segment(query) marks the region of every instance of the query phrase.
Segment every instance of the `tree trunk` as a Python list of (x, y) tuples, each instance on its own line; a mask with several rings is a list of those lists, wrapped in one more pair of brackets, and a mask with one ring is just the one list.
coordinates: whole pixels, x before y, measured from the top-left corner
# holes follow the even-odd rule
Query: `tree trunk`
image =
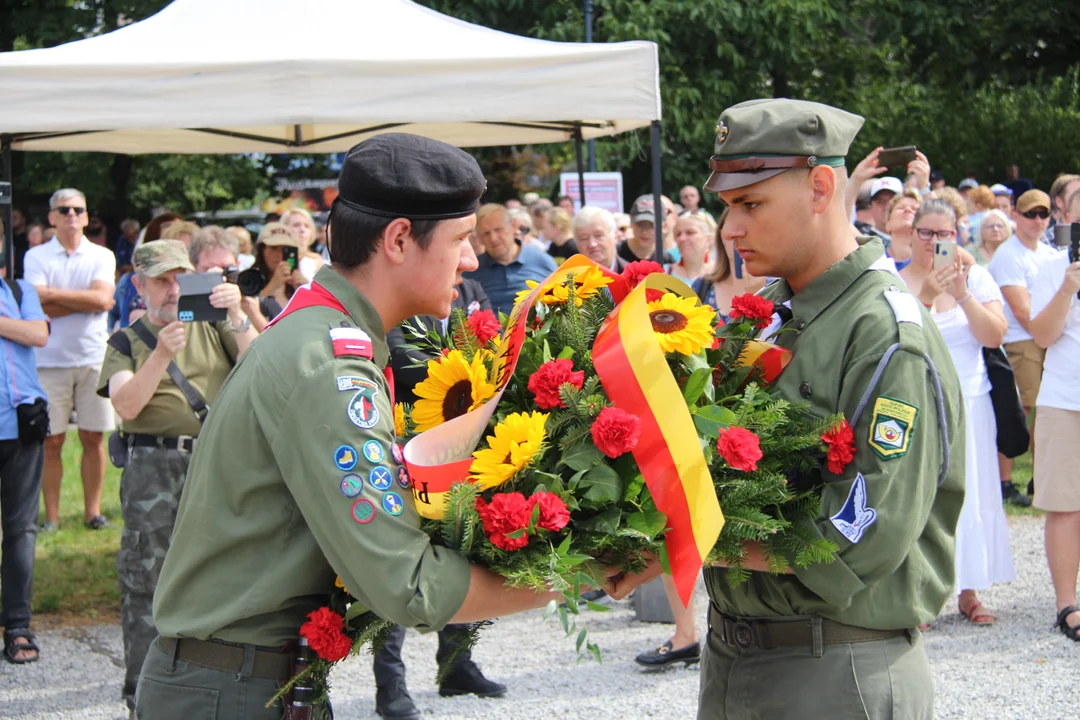
[(772, 75), (773, 94), (774, 98), (790, 98), (790, 91), (789, 81), (785, 71), (781, 69), (774, 68)]
[(131, 155), (115, 154), (111, 169), (111, 175), (114, 191), (114, 196), (110, 201), (108, 210), (116, 224), (128, 217), (129, 201), (129, 187), (132, 170), (133, 159)]

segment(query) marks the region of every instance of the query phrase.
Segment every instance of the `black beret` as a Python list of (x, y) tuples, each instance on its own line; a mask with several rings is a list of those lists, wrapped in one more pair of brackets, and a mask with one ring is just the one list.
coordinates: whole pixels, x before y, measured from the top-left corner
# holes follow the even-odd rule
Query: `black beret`
[(402, 133), (388, 133), (372, 137), (354, 146), (347, 154), (338, 181), (339, 201), (356, 210), (384, 217), (401, 217), (420, 220), (430, 220), (462, 217), (475, 213), (486, 186), (485, 178), (474, 158), (457, 147), (425, 137)]

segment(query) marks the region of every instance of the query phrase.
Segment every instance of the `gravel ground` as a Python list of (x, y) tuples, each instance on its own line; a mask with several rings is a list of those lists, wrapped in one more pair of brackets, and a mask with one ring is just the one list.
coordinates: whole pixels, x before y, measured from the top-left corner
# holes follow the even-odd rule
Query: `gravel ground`
[[(571, 641), (563, 638), (552, 621), (545, 627), (538, 612), (503, 620), (487, 631), (474, 656), (488, 675), (509, 685), (508, 695), (500, 700), (439, 697), (434, 682), (436, 637), (410, 633), (405, 646), (411, 693), (427, 717), (460, 720), (478, 718), (586, 718), (600, 716), (628, 718), (694, 718), (699, 677), (696, 666), (649, 674), (640, 672), (631, 660), (639, 651), (667, 639), (670, 627), (636, 622), (627, 604), (621, 602), (609, 612), (589, 614), (588, 626), (603, 650), (604, 662), (577, 661)], [(958, 615), (954, 600), (925, 637), (936, 682), (936, 717), (994, 719), (1036, 718), (1049, 720), (1080, 717), (1074, 690), (1075, 669), (1080, 666), (1080, 647), (1048, 628), (1055, 612), (1042, 546), (1042, 521), (1037, 518), (1017, 517), (1010, 520), (1013, 551), (1019, 579), (981, 594), (985, 603), (997, 612), (998, 623), (991, 628), (974, 627)], [(127, 715), (119, 699), (122, 671), (120, 629), (112, 624), (42, 632), (43, 658), (39, 663), (18, 667), (0, 662), (0, 718), (41, 719), (124, 719)], [(368, 657), (346, 661), (333, 676), (333, 697), (338, 718), (374, 718), (374, 686)], [(704, 618), (703, 592), (697, 595), (699, 617)]]

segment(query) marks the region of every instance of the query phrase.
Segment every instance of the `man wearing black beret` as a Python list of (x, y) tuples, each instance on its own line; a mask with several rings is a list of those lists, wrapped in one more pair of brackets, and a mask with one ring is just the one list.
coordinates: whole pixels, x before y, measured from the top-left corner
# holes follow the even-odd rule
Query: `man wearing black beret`
[(264, 707), (292, 672), (290, 652), (307, 615), (325, 604), (337, 576), (365, 607), (401, 626), (436, 631), (451, 622), (472, 622), (543, 606), (557, 595), (507, 587), (503, 578), (474, 565), (455, 552), (431, 545), (420, 525), (411, 494), (386, 478), (396, 478), (392, 384), (384, 374), (389, 355), (385, 333), (412, 315), (448, 316), (463, 273), (478, 267), (468, 239), (486, 182), (475, 160), (457, 148), (418, 136), (386, 133), (358, 144), (346, 156), (328, 226), (330, 265), (322, 268), (247, 351), (221, 390), (195, 446), (173, 536), (154, 599), (154, 620), (159, 633), (145, 660), (136, 700), (136, 716), (156, 720), (282, 718), (283, 706)]

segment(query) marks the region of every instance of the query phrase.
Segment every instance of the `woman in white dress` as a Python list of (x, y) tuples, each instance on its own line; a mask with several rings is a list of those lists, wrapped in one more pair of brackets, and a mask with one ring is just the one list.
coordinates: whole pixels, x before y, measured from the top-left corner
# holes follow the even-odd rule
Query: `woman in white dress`
[(996, 621), (994, 614), (979, 601), (977, 591), (1015, 577), (998, 476), (995, 417), (989, 394), (990, 384), (981, 349), (999, 347), (1006, 332), (1002, 293), (987, 271), (976, 265), (963, 265), (958, 254), (954, 263), (935, 270), (935, 251), (948, 249), (942, 243), (955, 242), (957, 231), (955, 210), (949, 203), (939, 199), (931, 199), (922, 203), (913, 222), (915, 240), (911, 263), (900, 272), (909, 288), (929, 310), (945, 341), (957, 370), (965, 405), (966, 445), (966, 494), (957, 529), (956, 572), (960, 612), (975, 625), (989, 625)]

